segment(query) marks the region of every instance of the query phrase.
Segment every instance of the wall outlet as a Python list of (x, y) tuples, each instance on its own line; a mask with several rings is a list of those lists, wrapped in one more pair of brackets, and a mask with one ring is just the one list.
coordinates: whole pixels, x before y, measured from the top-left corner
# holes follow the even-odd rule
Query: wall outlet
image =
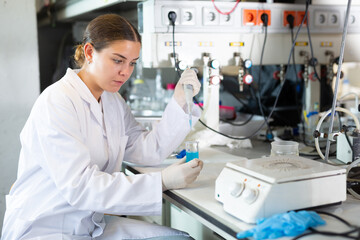
[(182, 8), (181, 11), (181, 25), (195, 25), (196, 21), (195, 10), (195, 8)]
[(212, 8), (203, 8), (203, 25), (219, 25), (219, 13), (215, 10)]
[(222, 25), (233, 25), (234, 23), (234, 16), (235, 16), (234, 14), (230, 14), (226, 15), (220, 14), (219, 17), (219, 24)]
[(316, 11), (314, 15), (314, 25), (318, 27), (320, 27), (327, 26), (328, 24), (328, 12), (322, 11)]
[(328, 13), (328, 26), (332, 27), (336, 27), (340, 26), (340, 13), (338, 12), (332, 12)]

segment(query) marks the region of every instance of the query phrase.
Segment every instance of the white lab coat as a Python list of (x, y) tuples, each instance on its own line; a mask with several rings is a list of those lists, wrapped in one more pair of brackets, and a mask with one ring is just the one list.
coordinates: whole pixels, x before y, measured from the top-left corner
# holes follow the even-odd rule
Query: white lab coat
[[(155, 165), (161, 163), (183, 140), (189, 132), (188, 116), (173, 98), (165, 109), (161, 122), (150, 132), (144, 132), (142, 128), (135, 120), (123, 98), (117, 93), (104, 92), (101, 96), (103, 109), (74, 70), (68, 69), (66, 75), (59, 81), (47, 88), (38, 98), (20, 135), (22, 147), (20, 155), (17, 179), (6, 199), (6, 209), (1, 240), (26, 239), (37, 237), (43, 237), (38, 239), (91, 239), (101, 235), (104, 231), (105, 223), (103, 217), (104, 213), (123, 215), (157, 215), (161, 214), (162, 198), (161, 172), (131, 176), (127, 176), (120, 172), (123, 160), (144, 165)], [(195, 108), (194, 121), (200, 116), (200, 110)]]

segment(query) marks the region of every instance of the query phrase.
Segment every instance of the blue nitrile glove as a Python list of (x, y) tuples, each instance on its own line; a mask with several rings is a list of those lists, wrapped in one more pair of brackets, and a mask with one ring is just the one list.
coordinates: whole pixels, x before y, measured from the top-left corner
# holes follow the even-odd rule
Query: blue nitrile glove
[(257, 226), (251, 229), (237, 234), (237, 238), (240, 239), (249, 237), (253, 237), (257, 240), (268, 239), (273, 239), (285, 236), (296, 236), (302, 233), (310, 227), (315, 227), (319, 225), (324, 225), (325, 221), (314, 211), (307, 211), (303, 210), (297, 212), (291, 211), (287, 213), (277, 214), (272, 216), (268, 218), (264, 218), (257, 221)]
[(176, 156), (177, 159), (180, 159), (186, 156), (186, 150), (184, 149), (180, 151)]

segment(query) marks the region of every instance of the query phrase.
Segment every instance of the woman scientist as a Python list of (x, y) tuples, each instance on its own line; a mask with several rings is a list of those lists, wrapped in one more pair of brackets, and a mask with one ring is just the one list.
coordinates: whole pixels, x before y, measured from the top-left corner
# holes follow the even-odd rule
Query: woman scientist
[[(78, 70), (68, 69), (64, 77), (46, 89), (38, 98), (20, 135), (22, 147), (20, 155), (17, 179), (6, 199), (6, 208), (2, 236), (2, 240), (27, 239), (72, 239), (142, 239), (160, 237), (155, 239), (179, 239), (188, 238), (188, 234), (166, 227), (121, 217), (108, 216), (104, 219), (104, 214), (122, 215), (160, 215), (162, 204), (162, 190), (182, 188), (196, 179), (204, 164), (198, 159), (186, 163), (179, 162), (157, 172), (132, 176), (126, 176), (120, 171), (123, 160), (138, 164), (153, 165), (160, 164), (183, 140), (190, 130), (186, 113), (185, 100), (182, 84), (192, 84), (194, 89), (194, 95), (198, 93), (200, 84), (193, 70), (186, 70), (182, 75), (175, 89), (174, 95), (165, 110), (161, 120), (151, 132), (145, 132), (135, 120), (123, 98), (119, 95), (118, 91), (131, 75), (140, 53), (141, 41), (139, 33), (126, 19), (114, 14), (108, 14), (97, 17), (89, 23), (84, 34), (83, 43), (76, 49), (75, 58), (82, 68)], [(195, 107), (193, 114), (198, 119), (201, 111)]]

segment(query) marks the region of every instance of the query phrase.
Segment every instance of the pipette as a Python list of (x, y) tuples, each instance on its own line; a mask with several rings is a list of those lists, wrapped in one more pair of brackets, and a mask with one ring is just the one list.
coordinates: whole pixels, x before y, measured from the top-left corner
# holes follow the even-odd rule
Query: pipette
[(185, 84), (183, 85), (184, 89), (185, 97), (187, 105), (188, 110), (189, 118), (190, 129), (192, 129), (192, 114), (193, 96), (193, 86), (190, 84)]

